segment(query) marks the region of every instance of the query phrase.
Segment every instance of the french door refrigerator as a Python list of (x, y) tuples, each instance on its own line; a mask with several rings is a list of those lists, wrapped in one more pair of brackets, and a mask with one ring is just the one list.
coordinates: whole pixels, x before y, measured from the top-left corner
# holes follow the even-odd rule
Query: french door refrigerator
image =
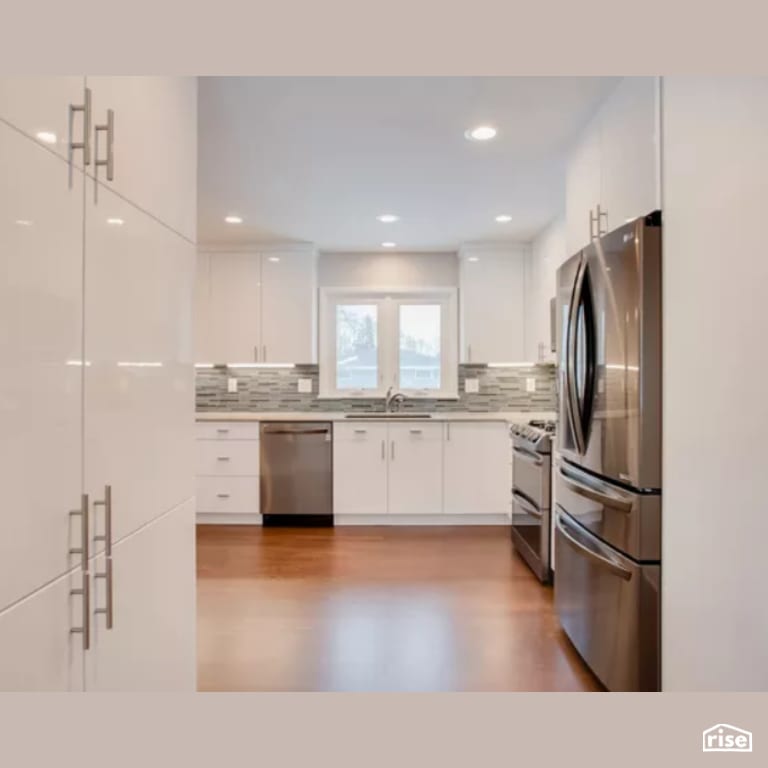
[(594, 673), (609, 690), (638, 691), (659, 690), (660, 678), (661, 459), (661, 214), (657, 211), (628, 223), (599, 238), (562, 265), (557, 274), (557, 326), (559, 417), (557, 436), (560, 458), (556, 469), (555, 602), (561, 626)]

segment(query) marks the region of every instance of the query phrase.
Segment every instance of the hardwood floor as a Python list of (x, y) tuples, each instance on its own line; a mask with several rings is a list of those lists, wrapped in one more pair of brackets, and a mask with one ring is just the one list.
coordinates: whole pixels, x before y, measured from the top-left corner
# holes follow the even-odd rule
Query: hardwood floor
[(219, 526), (198, 526), (198, 688), (204, 691), (565, 691), (599, 690), (599, 685), (560, 630), (553, 608), (552, 590), (541, 586), (511, 548), (508, 528), (497, 527), (352, 527), (301, 529)]

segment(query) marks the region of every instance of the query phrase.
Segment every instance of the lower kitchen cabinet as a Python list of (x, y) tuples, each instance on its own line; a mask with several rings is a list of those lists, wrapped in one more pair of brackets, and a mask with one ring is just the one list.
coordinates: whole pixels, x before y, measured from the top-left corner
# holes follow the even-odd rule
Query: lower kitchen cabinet
[(409, 515), (438, 514), (442, 513), (443, 489), (443, 423), (421, 423), (415, 424), (391, 423), (389, 427), (389, 513)]
[(113, 546), (112, 555), (112, 628), (107, 628), (107, 614), (99, 612), (108, 608), (109, 580), (96, 575), (105, 572), (106, 557), (102, 554), (94, 558), (91, 568), (91, 649), (85, 653), (85, 688), (90, 691), (144, 691), (193, 692), (196, 686), (196, 639), (194, 503), (191, 499)]
[(83, 599), (81, 595), (73, 595), (72, 591), (82, 588), (82, 570), (76, 568), (0, 613), (0, 691), (40, 691), (53, 692), (82, 691), (84, 654), (82, 634), (72, 633), (72, 628), (82, 627), (83, 611)]
[(334, 513), (344, 515), (366, 514), (371, 515), (382, 515), (387, 513), (388, 480), (387, 452), (388, 438), (388, 428), (386, 424), (371, 422), (339, 423), (334, 425), (333, 482)]
[(449, 514), (504, 514), (510, 512), (511, 486), (509, 468), (509, 431), (507, 425), (501, 422), (447, 422), (445, 426), (444, 471), (444, 513)]

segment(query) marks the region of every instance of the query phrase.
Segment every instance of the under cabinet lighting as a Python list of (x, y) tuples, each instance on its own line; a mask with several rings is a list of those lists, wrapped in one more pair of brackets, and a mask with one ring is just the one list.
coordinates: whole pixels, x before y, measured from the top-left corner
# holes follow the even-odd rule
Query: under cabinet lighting
[(276, 256), (270, 256), (268, 260), (271, 262), (276, 263), (280, 262), (280, 257)]
[(539, 364), (538, 363), (532, 362), (494, 362), (489, 364), (488, 362), (487, 367), (492, 368), (502, 368), (525, 367), (533, 367)]
[(134, 362), (126, 361), (121, 361), (117, 362), (117, 367), (132, 368), (156, 368), (163, 367), (163, 363), (156, 361), (140, 361)]
[(224, 365), (228, 368), (294, 368), (296, 364), (288, 363), (241, 363), (231, 362)]
[(197, 363), (193, 366), (197, 369), (210, 369), (214, 368), (214, 364), (212, 363)]
[(467, 260), (474, 263), (479, 261), (480, 260), (479, 257), (475, 256), (469, 256)]
[(91, 362), (87, 361), (83, 362), (82, 360), (67, 360), (65, 365), (69, 366), (82, 367), (84, 364), (87, 368), (91, 366)]

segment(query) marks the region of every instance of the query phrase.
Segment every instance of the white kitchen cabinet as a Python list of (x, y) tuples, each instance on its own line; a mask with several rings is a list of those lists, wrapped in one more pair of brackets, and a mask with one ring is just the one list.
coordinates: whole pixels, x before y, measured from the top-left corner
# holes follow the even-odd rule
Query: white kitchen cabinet
[(449, 514), (507, 514), (510, 510), (511, 489), (510, 478), (510, 441), (508, 426), (502, 422), (446, 422), (445, 427), (444, 472), (444, 513)]
[(85, 653), (82, 634), (71, 632), (72, 628), (82, 627), (83, 615), (83, 598), (79, 595), (73, 595), (71, 591), (83, 588), (82, 571), (76, 568), (3, 611), (0, 611), (0, 691), (21, 691), (63, 692), (83, 690), (83, 667)]
[(333, 461), (333, 492), (334, 514), (339, 515), (353, 515), (357, 514), (382, 515), (388, 512), (388, 442), (389, 438), (387, 424), (372, 422), (356, 422), (352, 423), (338, 423), (334, 424)]
[(438, 423), (389, 423), (389, 462), (388, 507), (389, 514), (418, 515), (441, 514), (443, 502), (443, 425)]
[(194, 245), (104, 186), (99, 191), (98, 204), (93, 203), (92, 180), (88, 179), (86, 192), (85, 341), (85, 429), (84, 434), (85, 486), (95, 499), (101, 498), (104, 484), (112, 487), (114, 538), (120, 539), (193, 496), (193, 445), (194, 377), (192, 363), (192, 301), (195, 252)]
[(255, 476), (259, 474), (260, 452), (260, 442), (256, 440), (196, 440), (196, 476), (225, 476), (229, 477), (242, 476)]
[(462, 363), (521, 362), (524, 358), (524, 315), (525, 311), (524, 290), (525, 259), (529, 250), (528, 246), (511, 245), (507, 246), (465, 246), (460, 253), (460, 359)]
[[(80, 523), (67, 513), (80, 505), (82, 426), (82, 278), (83, 256), (82, 218), (83, 174), (75, 172), (70, 189), (66, 162), (8, 126), (0, 123), (0, 337), (0, 460), (3, 502), (0, 518), (0, 610), (78, 565), (67, 552), (79, 535)], [(0, 102), (0, 113), (7, 106)]]
[(107, 628), (107, 613), (94, 613), (90, 651), (85, 654), (85, 686), (87, 691), (139, 691), (194, 692), (196, 684), (195, 552), (194, 502), (189, 500), (113, 546), (111, 581), (96, 576), (106, 570), (104, 554), (96, 556), (91, 568), (92, 610), (107, 610), (109, 589), (112, 594), (112, 628)]
[[(38, 143), (65, 159), (69, 157), (69, 106), (84, 106), (86, 80), (83, 76), (33, 77), (4, 76), (0, 78), (0, 118)], [(85, 136), (85, 114), (81, 111), (75, 113), (72, 125), (73, 135), (70, 140), (83, 143)], [(83, 150), (76, 150), (72, 156), (73, 164), (77, 167), (83, 166)], [(36, 178), (30, 174), (30, 179)]]
[(198, 251), (196, 261), (195, 281), (193, 305), (194, 319), (194, 340), (193, 344), (194, 360), (199, 363), (205, 363), (211, 361), (212, 339), (212, 331), (209, 320), (211, 316), (211, 293), (210, 254)]
[[(88, 75), (87, 84), (92, 94), (92, 117), (94, 126), (106, 124), (108, 109), (114, 112), (114, 138), (113, 142), (114, 178), (108, 182), (105, 167), (88, 166), (89, 175), (96, 175), (105, 185), (145, 210), (192, 242), (196, 242), (197, 118), (197, 79), (192, 77), (94, 76)], [(99, 158), (106, 159), (106, 132), (101, 132), (93, 147), (95, 159), (97, 141)]]
[(311, 320), (316, 316), (316, 260), (313, 252), (275, 251), (261, 254), (261, 304), (262, 318), (261, 327), (262, 361), (268, 363), (313, 363), (316, 359), (315, 323)]
[[(566, 173), (566, 197), (567, 243), (569, 255), (573, 255), (590, 242), (592, 235), (613, 230), (629, 220), (648, 213), (660, 206), (659, 98), (658, 77), (626, 77), (606, 99), (574, 145), (568, 159)], [(596, 216), (600, 206), (600, 222), (590, 223), (590, 215)]]
[(296, 247), (260, 252), (202, 251), (208, 259), (209, 284), (207, 290), (200, 284), (196, 306), (198, 328), (208, 328), (207, 334), (200, 334), (208, 349), (198, 348), (197, 361), (212, 363), (273, 363), (311, 363), (316, 361), (316, 256), (313, 248)]

